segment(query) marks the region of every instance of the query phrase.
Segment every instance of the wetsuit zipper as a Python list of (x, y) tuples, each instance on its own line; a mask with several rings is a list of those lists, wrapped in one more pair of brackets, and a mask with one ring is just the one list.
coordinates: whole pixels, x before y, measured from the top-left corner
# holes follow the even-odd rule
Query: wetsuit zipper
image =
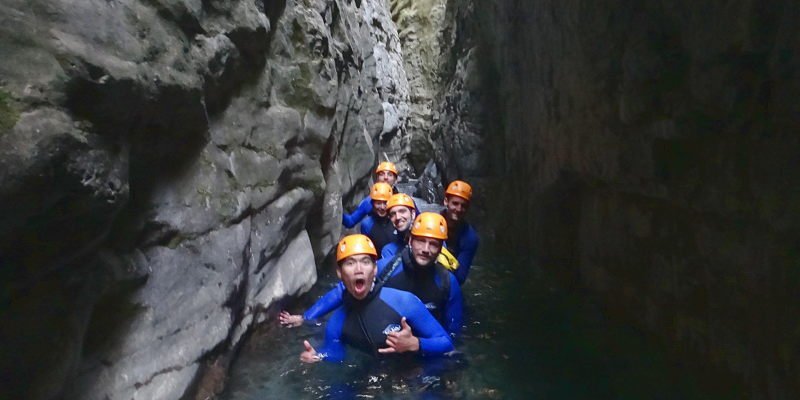
[(358, 320), (360, 328), (361, 328), (362, 332), (376, 357), (379, 355), (379, 354), (375, 345), (367, 331), (367, 330), (363, 321), (361, 312), (358, 312), (357, 317), (358, 315)]

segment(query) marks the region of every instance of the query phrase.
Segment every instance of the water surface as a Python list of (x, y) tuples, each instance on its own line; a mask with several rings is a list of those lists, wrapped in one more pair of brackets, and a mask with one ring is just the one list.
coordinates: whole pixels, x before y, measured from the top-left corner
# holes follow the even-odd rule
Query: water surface
[[(660, 348), (645, 335), (633, 328), (613, 323), (605, 318), (589, 297), (559, 291), (532, 268), (484, 261), (474, 267), (464, 288), (465, 303), (468, 311), (462, 336), (456, 345), (461, 355), (438, 363), (426, 364), (407, 358), (391, 361), (375, 361), (348, 348), (350, 358), (343, 364), (320, 363), (306, 366), (299, 361), (303, 340), (307, 339), (314, 345), (322, 342), (323, 326), (307, 326), (291, 329), (279, 328), (275, 322), (250, 338), (232, 369), (227, 388), (222, 398), (228, 400), (245, 400), (283, 398), (362, 398), (401, 399), (413, 398), (562, 399), (691, 399), (740, 398), (734, 384), (711, 381), (696, 369), (685, 366), (678, 357)], [(311, 292), (287, 307), (292, 311), (300, 312), (335, 283), (331, 276), (324, 276)]]

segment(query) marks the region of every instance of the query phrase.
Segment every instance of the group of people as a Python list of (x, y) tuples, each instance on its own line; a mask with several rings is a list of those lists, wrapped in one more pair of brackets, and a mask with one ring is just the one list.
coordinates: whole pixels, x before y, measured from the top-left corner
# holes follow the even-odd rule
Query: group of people
[(301, 361), (311, 363), (323, 360), (335, 362), (344, 360), (345, 344), (372, 354), (415, 353), (425, 356), (440, 356), (452, 351), (463, 321), (463, 302), (461, 287), (466, 281), (478, 246), (477, 231), (464, 220), (472, 198), (472, 186), (461, 180), (452, 181), (445, 190), (444, 208), (441, 213), (426, 212), (420, 213), (413, 199), (405, 193), (398, 193), (394, 186), (398, 177), (397, 169), (392, 162), (381, 162), (375, 170), (375, 184), (353, 213), (343, 215), (343, 225), (349, 229), (360, 223), (360, 233), (342, 237), (336, 248), (337, 275), (342, 281), (301, 315), (294, 315), (282, 310), (278, 318), (283, 326), (297, 326), (306, 321), (316, 320), (333, 311), (326, 324), (324, 344), (316, 348), (305, 340)]

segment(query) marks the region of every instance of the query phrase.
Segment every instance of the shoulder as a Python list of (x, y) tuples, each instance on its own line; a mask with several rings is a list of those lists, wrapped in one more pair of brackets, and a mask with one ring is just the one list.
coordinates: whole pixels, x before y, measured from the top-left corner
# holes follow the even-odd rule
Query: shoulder
[(384, 246), (381, 252), (381, 259), (390, 259), (398, 252), (399, 244), (395, 242), (390, 242)]
[(421, 301), (413, 294), (409, 292), (387, 287), (382, 288), (380, 296), (382, 300), (394, 308), (403, 315), (403, 310), (408, 310), (415, 307), (424, 307)]
[(472, 242), (477, 242), (478, 240), (478, 236), (477, 232), (471, 224), (466, 224), (465, 228), (463, 231), (462, 238), (465, 240)]

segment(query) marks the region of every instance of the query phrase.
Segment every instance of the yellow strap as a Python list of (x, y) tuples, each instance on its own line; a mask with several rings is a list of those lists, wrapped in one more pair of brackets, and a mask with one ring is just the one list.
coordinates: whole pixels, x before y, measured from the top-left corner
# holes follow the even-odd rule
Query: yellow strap
[(437, 259), (438, 264), (439, 263), (447, 269), (451, 271), (455, 271), (459, 267), (459, 263), (457, 259), (453, 255), (450, 251), (443, 247)]

